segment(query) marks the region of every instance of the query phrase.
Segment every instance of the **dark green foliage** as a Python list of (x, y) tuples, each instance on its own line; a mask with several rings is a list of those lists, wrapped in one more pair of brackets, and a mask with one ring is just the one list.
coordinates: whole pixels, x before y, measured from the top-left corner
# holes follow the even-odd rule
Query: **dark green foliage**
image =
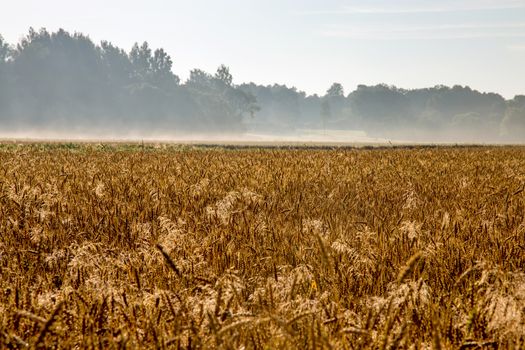
[(30, 29), (28, 35), (14, 47), (8, 45), (0, 35), (0, 109), (1, 137), (19, 131), (70, 133), (94, 136), (159, 136), (169, 138), (180, 136), (186, 133), (213, 134), (236, 134), (246, 132), (264, 134), (301, 135), (304, 129), (325, 130), (363, 130), (370, 136), (404, 141), (487, 142), (525, 142), (525, 96), (518, 96), (509, 101), (495, 93), (482, 93), (465, 86), (436, 86), (432, 88), (409, 90), (383, 84), (372, 86), (360, 85), (347, 96), (341, 83), (333, 83), (324, 96), (309, 95), (293, 87), (277, 84), (264, 86), (253, 83), (235, 85), (229, 68), (222, 64), (213, 75), (198, 69), (192, 70), (189, 79), (184, 83), (172, 72), (173, 60), (162, 48), (153, 50), (147, 42), (134, 45), (129, 53), (106, 41), (97, 45), (88, 37), (79, 33), (72, 34), (62, 30), (52, 33), (42, 29), (38, 31)]
[(374, 86), (359, 85), (356, 90), (345, 96), (341, 85), (335, 82), (324, 96), (308, 96), (294, 88), (279, 85), (267, 86), (259, 86), (252, 83), (240, 85), (240, 88), (254, 95), (262, 109), (250, 126), (259, 130), (336, 129), (364, 130), (371, 136), (411, 141), (480, 142), (523, 142), (525, 135), (523, 128), (525, 121), (524, 103), (521, 95), (508, 102), (502, 96), (492, 93), (482, 93), (468, 87), (456, 86), (452, 87), (438, 86), (431, 88), (408, 90), (382, 84)]
[(501, 132), (507, 137), (513, 141), (522, 142), (525, 136), (525, 96), (521, 95), (522, 96), (517, 96), (512, 100), (508, 102), (508, 107), (505, 113), (502, 123), (502, 128)]
[(37, 31), (30, 29), (29, 34), (12, 50), (0, 37), (0, 120), (2, 124), (2, 132), (31, 131), (76, 132), (90, 134), (126, 135), (138, 131), (145, 136), (149, 134), (173, 135), (179, 132), (203, 132), (211, 130), (230, 132), (242, 131), (242, 116), (253, 114), (257, 108), (254, 97), (232, 85), (232, 78), (226, 65), (219, 67), (217, 78), (202, 74), (207, 81), (196, 83), (191, 79), (181, 86), (179, 77), (172, 72), (173, 59), (162, 49), (151, 50), (147, 42), (134, 45), (129, 53), (106, 41), (96, 46), (89, 37), (77, 33), (71, 34), (63, 30), (51, 33), (44, 29)]

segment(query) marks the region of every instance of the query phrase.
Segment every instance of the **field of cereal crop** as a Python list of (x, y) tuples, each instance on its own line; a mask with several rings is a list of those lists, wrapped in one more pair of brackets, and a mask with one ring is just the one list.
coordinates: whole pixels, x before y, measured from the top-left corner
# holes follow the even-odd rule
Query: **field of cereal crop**
[(377, 149), (330, 148), (326, 149), (234, 149), (160, 145), (34, 144), (1, 144), (0, 149), (0, 348), (214, 348), (237, 349), (282, 348), (316, 349), (459, 348), (525, 348), (525, 147), (424, 147)]

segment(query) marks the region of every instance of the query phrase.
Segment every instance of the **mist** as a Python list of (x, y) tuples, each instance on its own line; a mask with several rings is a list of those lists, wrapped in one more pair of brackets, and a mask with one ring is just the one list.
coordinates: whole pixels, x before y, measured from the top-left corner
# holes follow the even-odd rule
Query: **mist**
[(483, 93), (462, 85), (433, 87), (417, 89), (405, 89), (385, 84), (371, 86), (360, 85), (352, 91), (346, 91), (340, 83), (333, 83), (323, 95), (309, 95), (296, 88), (283, 85), (260, 85), (253, 82), (235, 84), (228, 65), (221, 65), (212, 73), (197, 69), (191, 71), (188, 79), (184, 82), (171, 70), (176, 62), (161, 48), (151, 48), (147, 42), (136, 44), (127, 51), (106, 41), (97, 44), (84, 34), (30, 29), (29, 33), (16, 44), (6, 43), (0, 35), (0, 138), (104, 140), (157, 140), (191, 142), (276, 142), (365, 143), (384, 142), (417, 143), (525, 143), (525, 96), (519, 95), (509, 100), (496, 93)]

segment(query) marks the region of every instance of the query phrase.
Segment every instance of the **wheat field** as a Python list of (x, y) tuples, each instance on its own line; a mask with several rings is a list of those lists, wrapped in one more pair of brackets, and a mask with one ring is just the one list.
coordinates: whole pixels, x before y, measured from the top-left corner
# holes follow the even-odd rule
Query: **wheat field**
[(0, 348), (121, 349), (149, 348), (168, 349), (275, 349), (524, 349), (525, 343), (525, 147), (463, 147), (305, 150), (297, 149), (205, 149), (191, 146), (145, 145), (2, 144), (0, 152)]

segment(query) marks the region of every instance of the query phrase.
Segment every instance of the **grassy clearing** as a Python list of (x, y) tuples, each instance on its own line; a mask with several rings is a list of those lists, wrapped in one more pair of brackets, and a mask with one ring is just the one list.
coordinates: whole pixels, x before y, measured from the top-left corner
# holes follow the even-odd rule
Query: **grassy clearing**
[(454, 148), (293, 150), (249, 149), (241, 151), (168, 147), (77, 145), (55, 146), (26, 144), (2, 146), (0, 155), (0, 347), (121, 348), (401, 348), (523, 348), (525, 344), (525, 151), (524, 147)]

